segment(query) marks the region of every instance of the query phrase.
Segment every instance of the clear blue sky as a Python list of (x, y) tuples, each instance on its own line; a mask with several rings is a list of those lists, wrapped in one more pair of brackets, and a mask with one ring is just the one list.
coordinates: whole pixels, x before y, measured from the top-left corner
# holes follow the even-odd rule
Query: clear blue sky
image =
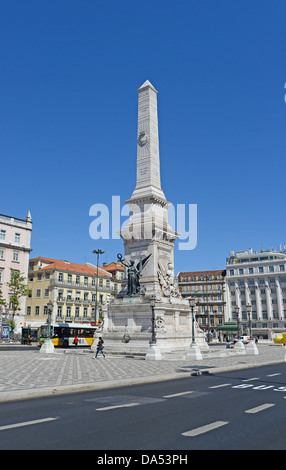
[(119, 195), (122, 203), (131, 196), (136, 181), (137, 90), (147, 78), (158, 91), (160, 153), (162, 186), (168, 200), (175, 204), (198, 204), (198, 228), (197, 247), (191, 251), (175, 251), (175, 272), (225, 267), (225, 259), (231, 250), (270, 248), (286, 242), (285, 194), (286, 122), (285, 84), (286, 80), (286, 5), (284, 0), (267, 1), (245, 0), (177, 0), (104, 0), (0, 0), (0, 95), (1, 213), (24, 218), (29, 208), (33, 221), (32, 256), (44, 256), (82, 263), (96, 260), (91, 250), (99, 248), (106, 250), (100, 261), (112, 261), (123, 248), (121, 240), (92, 240), (89, 235), (89, 226), (93, 219), (89, 214), (90, 205), (97, 203), (111, 205), (111, 195)]

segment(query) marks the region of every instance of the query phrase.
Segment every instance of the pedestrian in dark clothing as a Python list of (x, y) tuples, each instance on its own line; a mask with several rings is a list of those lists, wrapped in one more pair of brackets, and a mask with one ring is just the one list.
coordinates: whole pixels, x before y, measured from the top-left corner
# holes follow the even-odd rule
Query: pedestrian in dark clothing
[(97, 346), (97, 351), (95, 356), (93, 357), (96, 359), (99, 352), (101, 352), (101, 353), (105, 359), (105, 355), (103, 351), (104, 345), (103, 347), (104, 340), (103, 342), (102, 337), (99, 337), (99, 340)]

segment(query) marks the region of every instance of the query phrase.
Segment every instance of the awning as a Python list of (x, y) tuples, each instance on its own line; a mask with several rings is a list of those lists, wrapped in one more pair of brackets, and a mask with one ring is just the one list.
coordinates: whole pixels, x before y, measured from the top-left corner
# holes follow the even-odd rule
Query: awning
[(233, 322), (225, 322), (225, 323), (217, 327), (217, 330), (222, 331), (228, 332), (237, 333), (238, 329), (237, 328), (237, 323)]

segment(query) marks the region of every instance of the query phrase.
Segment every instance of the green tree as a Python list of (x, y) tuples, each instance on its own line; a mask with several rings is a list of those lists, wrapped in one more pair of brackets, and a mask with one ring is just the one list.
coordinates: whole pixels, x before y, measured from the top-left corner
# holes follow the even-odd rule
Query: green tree
[(11, 269), (11, 277), (10, 282), (5, 283), (7, 284), (7, 285), (10, 289), (10, 303), (12, 307), (12, 316), (13, 320), (16, 313), (16, 312), (21, 310), (20, 305), (20, 301), (21, 297), (26, 296), (29, 294), (30, 290), (27, 288), (26, 279), (19, 271)]
[(1, 312), (3, 307), (5, 308), (7, 307), (7, 303), (3, 297), (3, 296), (1, 288), (0, 289), (0, 312)]

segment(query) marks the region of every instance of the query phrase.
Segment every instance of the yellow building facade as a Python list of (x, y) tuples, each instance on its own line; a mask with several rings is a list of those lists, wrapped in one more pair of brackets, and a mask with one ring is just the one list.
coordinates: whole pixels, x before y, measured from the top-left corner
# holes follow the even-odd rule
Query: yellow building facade
[(100, 311), (100, 305), (106, 302), (109, 296), (113, 296), (115, 292), (115, 282), (111, 274), (98, 266), (98, 277), (97, 274), (97, 267), (90, 265), (82, 265), (62, 260), (57, 260), (40, 257), (30, 259), (28, 275), (28, 287), (31, 293), (26, 299), (25, 323), (33, 328), (46, 323), (48, 314), (48, 302), (51, 301), (53, 305), (52, 316), (52, 322), (76, 322), (90, 324), (96, 323), (96, 293), (98, 305)]

